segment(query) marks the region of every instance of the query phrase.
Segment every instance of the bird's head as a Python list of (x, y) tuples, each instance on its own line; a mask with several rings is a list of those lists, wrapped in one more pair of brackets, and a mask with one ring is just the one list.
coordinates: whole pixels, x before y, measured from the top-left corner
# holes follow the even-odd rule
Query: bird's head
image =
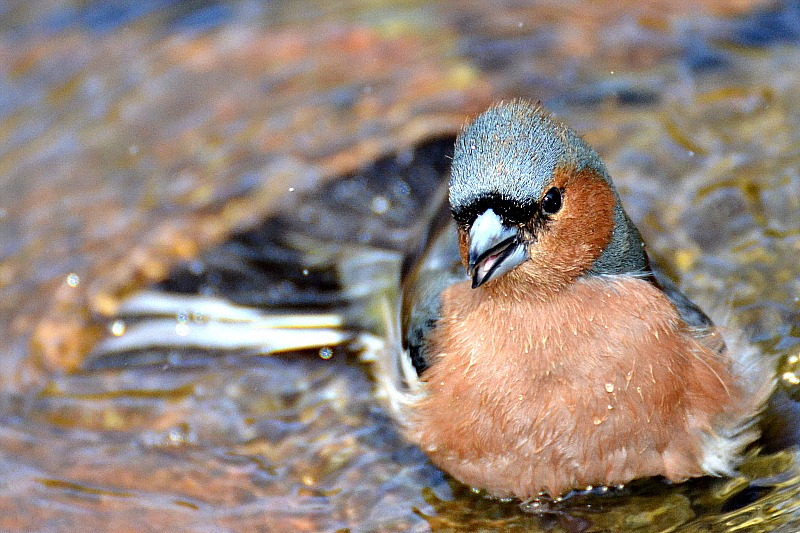
[(618, 195), (604, 166), (597, 153), (573, 131), (554, 119), (539, 107), (520, 100), (491, 107), (462, 130), (456, 142), (450, 182), (449, 196), (452, 213), (458, 225), (462, 260), (467, 268), (474, 288), (513, 272), (522, 270), (537, 283), (557, 288), (587, 273), (606, 274), (641, 272), (647, 269), (647, 262), (640, 235), (621, 207)]

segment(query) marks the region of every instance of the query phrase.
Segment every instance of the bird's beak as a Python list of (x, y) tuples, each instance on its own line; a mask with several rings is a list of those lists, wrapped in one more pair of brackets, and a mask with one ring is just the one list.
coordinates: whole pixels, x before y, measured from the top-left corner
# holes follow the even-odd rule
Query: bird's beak
[(518, 228), (504, 226), (499, 216), (489, 209), (476, 218), (469, 232), (468, 273), (472, 280), (472, 288), (476, 288), (486, 282), (496, 278), (508, 272), (528, 258), (524, 242), (520, 238)]

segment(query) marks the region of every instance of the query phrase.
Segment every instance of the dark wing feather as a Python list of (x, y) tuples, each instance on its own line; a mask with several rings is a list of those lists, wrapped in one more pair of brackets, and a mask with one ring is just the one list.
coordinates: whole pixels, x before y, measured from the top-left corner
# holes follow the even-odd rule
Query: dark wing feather
[(456, 228), (450, 214), (445, 187), (443, 194), (440, 190), (439, 198), (432, 205), (436, 211), (425, 235), (419, 240), (420, 246), (407, 255), (403, 263), (401, 320), (403, 345), (410, 355), (412, 364), (419, 375), (429, 366), (429, 360), (426, 350), (426, 336), (434, 328), (441, 313), (441, 292), (454, 282), (467, 279), (466, 273), (460, 262)]

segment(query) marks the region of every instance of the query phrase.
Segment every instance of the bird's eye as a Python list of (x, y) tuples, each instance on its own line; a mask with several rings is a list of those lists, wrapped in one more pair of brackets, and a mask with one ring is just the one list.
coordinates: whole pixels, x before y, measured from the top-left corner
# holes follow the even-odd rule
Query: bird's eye
[(547, 215), (552, 215), (558, 212), (562, 206), (562, 193), (560, 189), (554, 187), (547, 192), (541, 202), (541, 212)]

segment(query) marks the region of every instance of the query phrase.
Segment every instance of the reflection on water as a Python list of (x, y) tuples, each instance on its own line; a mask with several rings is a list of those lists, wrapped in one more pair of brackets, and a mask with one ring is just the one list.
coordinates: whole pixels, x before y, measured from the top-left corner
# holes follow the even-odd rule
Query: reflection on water
[[(155, 530), (159, 529), (292, 531), (424, 529), (679, 530), (798, 530), (800, 497), (791, 421), (797, 413), (800, 340), (800, 115), (800, 7), (794, 1), (767, 8), (743, 3), (680, 7), (667, 2), (509, 5), (475, 2), (455, 11), (445, 2), (340, 3), (154, 2), (27, 2), (0, 6), (0, 347), (0, 530)], [(754, 454), (737, 479), (704, 479), (673, 486), (649, 479), (606, 494), (577, 495), (546, 515), (523, 514), (515, 503), (485, 499), (445, 477), (416, 449), (402, 442), (374, 396), (368, 367), (344, 346), (267, 358), (241, 349), (160, 349), (87, 359), (99, 339), (124, 338), (138, 325), (135, 317), (113, 320), (120, 297), (156, 281), (169, 292), (227, 296), (244, 306), (339, 310), (347, 303), (331, 265), (344, 242), (397, 250), (446, 165), (447, 140), (466, 117), (499, 98), (540, 98), (599, 149), (655, 256), (695, 299), (728, 309), (733, 322), (746, 329), (767, 355), (780, 355), (780, 389), (762, 454)], [(192, 328), (197, 315), (175, 321)], [(297, 241), (315, 253), (297, 254)]]

